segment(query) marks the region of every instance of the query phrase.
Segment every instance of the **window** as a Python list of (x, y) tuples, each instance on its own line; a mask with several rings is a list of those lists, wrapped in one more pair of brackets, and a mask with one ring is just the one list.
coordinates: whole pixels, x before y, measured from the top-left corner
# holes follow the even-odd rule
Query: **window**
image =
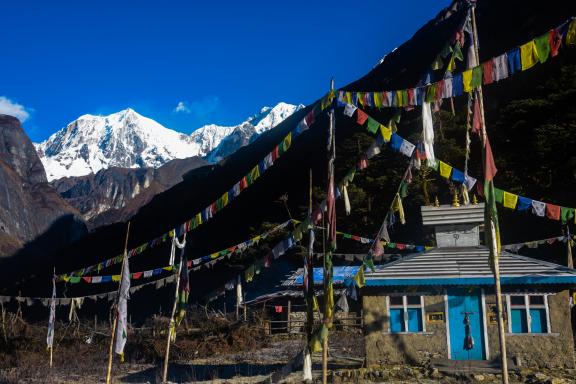
[(547, 295), (508, 295), (507, 298), (509, 321), (508, 327), (510, 333), (550, 333), (548, 318), (549, 319)]
[(394, 333), (405, 332), (424, 332), (423, 309), (423, 297), (412, 295), (410, 296), (388, 296), (388, 303), (390, 323), (390, 332)]

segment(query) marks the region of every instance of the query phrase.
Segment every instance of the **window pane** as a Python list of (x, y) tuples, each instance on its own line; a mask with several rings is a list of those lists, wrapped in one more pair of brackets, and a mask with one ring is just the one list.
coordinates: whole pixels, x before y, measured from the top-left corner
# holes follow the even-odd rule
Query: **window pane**
[(544, 296), (529, 296), (529, 300), (531, 305), (544, 305)]
[(405, 331), (404, 326), (404, 322), (403, 309), (390, 309), (390, 332), (403, 332)]
[(402, 296), (390, 296), (390, 305), (392, 306), (397, 305), (402, 306), (403, 304), (403, 300)]
[(421, 308), (409, 308), (408, 311), (408, 331), (411, 332), (421, 332), (423, 331), (422, 322), (422, 315)]
[(547, 328), (546, 313), (545, 309), (530, 309), (531, 325), (531, 333), (547, 333)]
[(524, 296), (510, 296), (511, 305), (518, 305), (525, 306), (525, 301)]
[(512, 333), (528, 333), (527, 322), (526, 313), (525, 309), (511, 309)]
[(420, 296), (407, 296), (407, 304), (410, 305), (419, 305), (421, 304), (421, 300)]

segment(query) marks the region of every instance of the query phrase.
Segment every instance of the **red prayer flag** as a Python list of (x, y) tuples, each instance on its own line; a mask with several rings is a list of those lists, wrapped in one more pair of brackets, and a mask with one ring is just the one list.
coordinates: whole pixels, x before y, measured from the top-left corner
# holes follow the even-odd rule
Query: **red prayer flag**
[(548, 203), (546, 203), (546, 216), (551, 219), (556, 220), (560, 220), (561, 208), (560, 206)]
[(400, 250), (402, 250), (406, 249), (406, 244), (398, 243), (396, 243), (396, 248)]
[(240, 183), (240, 190), (242, 190), (246, 188), (247, 187), (247, 183), (245, 175), (241, 180)]
[(366, 121), (368, 119), (368, 115), (366, 113), (359, 109), (357, 109), (357, 122), (359, 125), (363, 125)]
[(132, 274), (133, 279), (140, 279), (143, 274), (143, 272), (136, 272)]
[(493, 81), (493, 63), (492, 59), (490, 59), (482, 64), (483, 68), (483, 83), (486, 85), (491, 84)]
[(91, 283), (92, 279), (92, 277), (90, 276), (84, 276), (86, 277), (82, 277), (85, 282), (90, 283)]
[(312, 214), (312, 220), (315, 224), (321, 221), (322, 219), (322, 212), (320, 208), (318, 208), (314, 210)]
[(482, 198), (484, 195), (484, 189), (483, 184), (481, 180), (477, 180), (476, 185), (477, 192)]
[(550, 31), (549, 41), (550, 43), (550, 53), (552, 57), (554, 57), (558, 55), (559, 49), (562, 43), (562, 37), (560, 33), (557, 29), (554, 29)]
[(364, 153), (359, 160), (359, 164), (358, 166), (359, 170), (362, 170), (368, 167), (368, 160), (366, 155)]
[(479, 99), (476, 97), (474, 101), (473, 122), (472, 128), (472, 132), (479, 134), (481, 130), (482, 125), (481, 112), (480, 106)]
[(485, 180), (488, 182), (492, 181), (497, 172), (497, 169), (495, 164), (491, 147), (488, 137), (486, 137), (485, 154)]
[(307, 126), (310, 127), (314, 122), (315, 121), (314, 110), (312, 110), (306, 115), (305, 119)]
[(438, 82), (437, 83), (435, 91), (435, 100), (441, 100), (442, 98), (444, 87), (444, 81), (443, 79)]
[(412, 106), (417, 104), (415, 102), (415, 97), (414, 88), (411, 88), (407, 90), (408, 100), (408, 105)]

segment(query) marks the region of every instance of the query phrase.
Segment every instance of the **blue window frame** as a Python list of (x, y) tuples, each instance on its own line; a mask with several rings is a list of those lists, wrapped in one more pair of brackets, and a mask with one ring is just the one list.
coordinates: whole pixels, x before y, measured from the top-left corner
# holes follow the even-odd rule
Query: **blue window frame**
[(408, 332), (412, 333), (423, 332), (425, 331), (423, 317), (424, 317), (423, 304), (423, 296), (408, 295), (410, 296), (389, 296), (388, 300), (389, 316), (390, 320), (389, 327), (391, 333), (395, 333)]
[(547, 295), (529, 295), (524, 294), (520, 295), (509, 295), (506, 297), (508, 306), (509, 322), (508, 327), (510, 333), (531, 333), (538, 334), (550, 332), (549, 325), (549, 312)]

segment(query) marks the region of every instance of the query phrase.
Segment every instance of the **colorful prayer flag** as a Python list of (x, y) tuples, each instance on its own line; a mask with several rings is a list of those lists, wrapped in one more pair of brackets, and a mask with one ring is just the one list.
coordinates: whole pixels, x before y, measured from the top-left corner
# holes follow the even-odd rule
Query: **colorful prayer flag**
[(505, 208), (514, 209), (515, 209), (518, 201), (518, 195), (504, 191), (503, 196), (503, 204)]

